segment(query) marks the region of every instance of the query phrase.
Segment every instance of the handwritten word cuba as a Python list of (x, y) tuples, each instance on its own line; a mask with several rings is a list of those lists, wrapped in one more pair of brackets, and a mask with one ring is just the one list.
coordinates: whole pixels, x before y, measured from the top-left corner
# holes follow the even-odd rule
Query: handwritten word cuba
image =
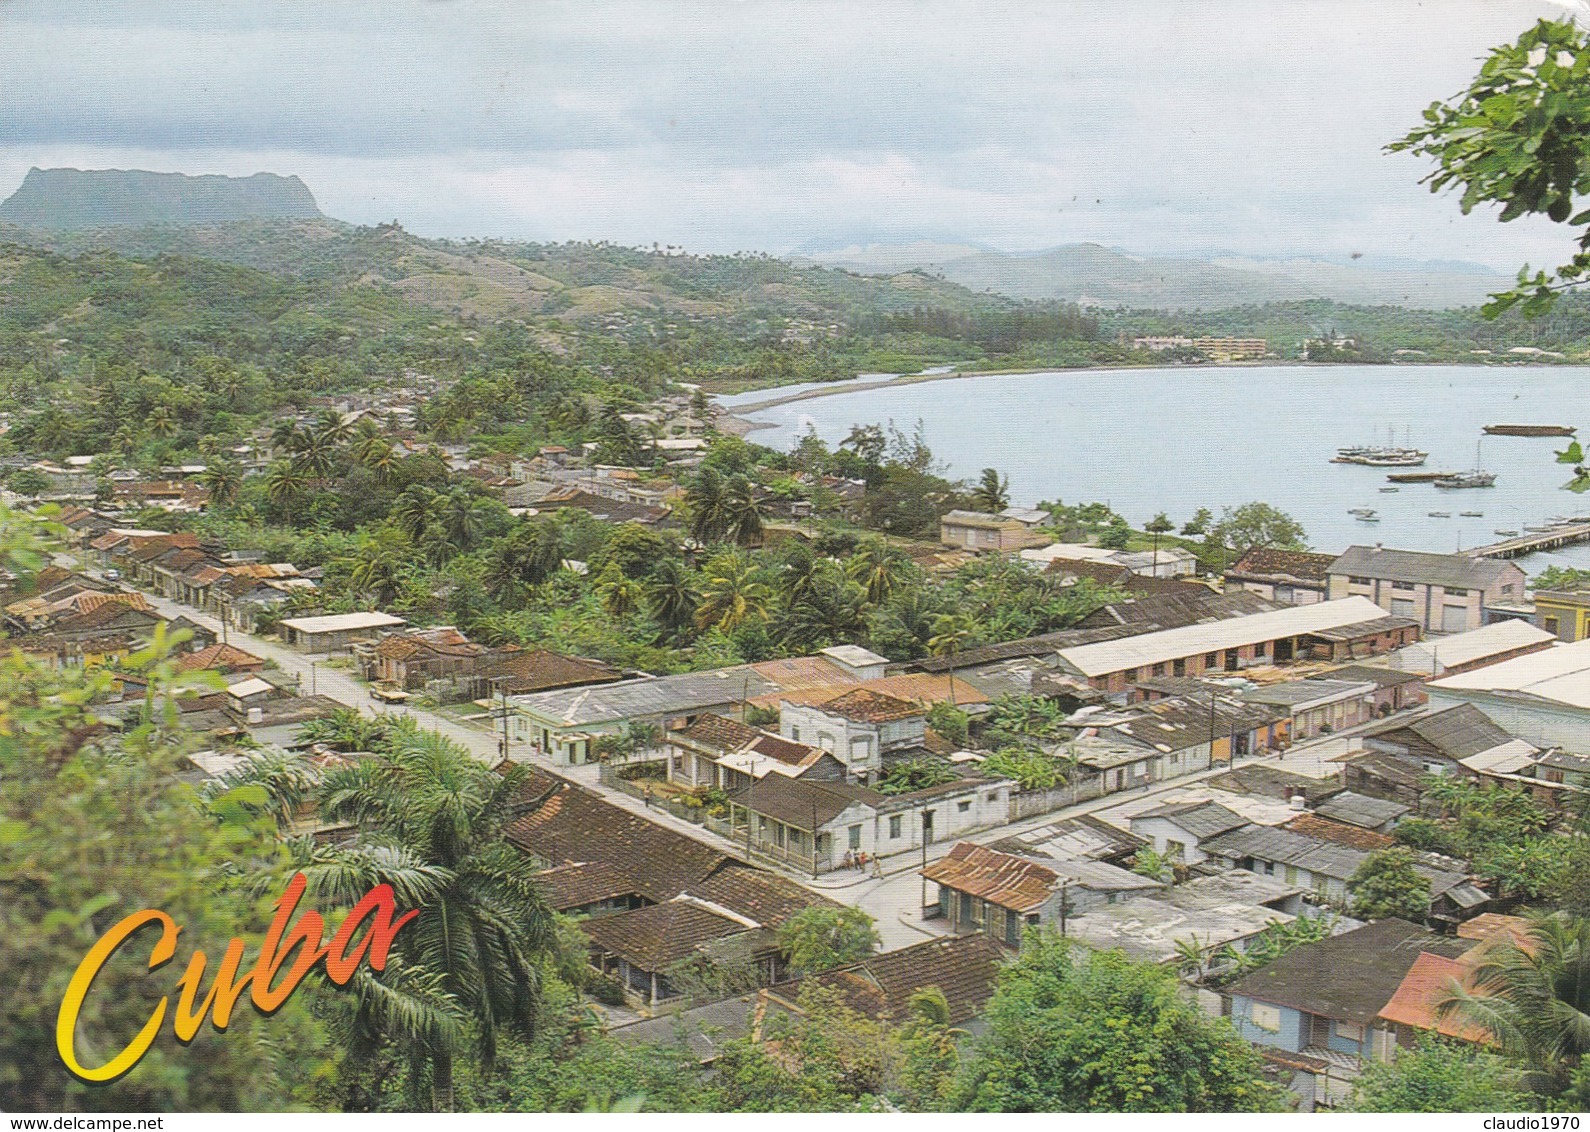
[[(418, 913), (412, 910), (397, 916), (393, 889), (386, 883), (371, 889), (353, 908), (329, 943), (324, 945), (324, 919), (312, 909), (293, 923), (293, 916), (307, 883), (302, 873), (296, 873), (275, 905), (277, 909), (252, 970), (239, 977), (246, 945), (240, 938), (231, 939), (208, 991), (199, 998), (208, 960), (203, 950), (195, 950), (176, 988), (180, 993), (171, 1025), (178, 1040), (185, 1044), (193, 1040), (208, 1015), (216, 1031), (226, 1031), (237, 1001), (247, 989), (253, 1006), (266, 1016), (281, 1008), (316, 964), (324, 964), (325, 974), (335, 986), (346, 985), (366, 956), (371, 970), (383, 971), (396, 933)], [(56, 1026), (56, 1048), (69, 1072), (85, 1082), (108, 1083), (128, 1073), (145, 1056), (159, 1033), (169, 1007), (169, 997), (162, 997), (140, 1033), (114, 1057), (98, 1067), (84, 1067), (77, 1058), (74, 1035), (79, 1016), (95, 979), (110, 957), (141, 929), (158, 925), (161, 932), (150, 953), (148, 970), (152, 972), (174, 958), (180, 928), (166, 912), (148, 909), (130, 914), (108, 930), (87, 953), (74, 974), (63, 999)]]

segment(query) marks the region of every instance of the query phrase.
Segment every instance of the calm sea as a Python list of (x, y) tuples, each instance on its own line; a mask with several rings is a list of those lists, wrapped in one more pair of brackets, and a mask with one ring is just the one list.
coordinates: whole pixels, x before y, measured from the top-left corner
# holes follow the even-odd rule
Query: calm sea
[[(1014, 503), (1105, 501), (1139, 527), (1161, 509), (1180, 525), (1196, 510), (1262, 500), (1288, 511), (1304, 525), (1313, 548), (1336, 553), (1355, 542), (1445, 552), (1500, 540), (1496, 528), (1521, 530), (1555, 516), (1590, 515), (1590, 497), (1560, 490), (1572, 473), (1553, 460), (1564, 439), (1482, 438), (1482, 425), (1497, 423), (1585, 425), (1584, 441), (1590, 444), (1590, 413), (1581, 411), (1590, 388), (1590, 367), (1365, 367), (1345, 366), (1173, 369), (985, 376), (874, 388), (791, 403), (748, 414), (773, 426), (751, 434), (758, 443), (787, 449), (809, 427), (834, 445), (856, 424), (891, 423), (908, 431), (921, 419), (931, 447), (951, 478), (970, 478), (989, 465), (1008, 474)], [(1328, 463), (1340, 446), (1387, 442), (1388, 434), (1430, 452), (1425, 469), (1470, 469), (1478, 463), (1499, 477), (1492, 489), (1444, 491), (1423, 483), (1382, 494), (1387, 470)], [(1518, 560), (1532, 574), (1553, 563), (1590, 567), (1590, 544)], [(727, 407), (752, 403), (786, 391), (773, 390), (721, 399)], [(1363, 506), (1378, 510), (1380, 523), (1363, 523), (1347, 512)], [(1461, 517), (1463, 510), (1482, 511), (1483, 517)]]

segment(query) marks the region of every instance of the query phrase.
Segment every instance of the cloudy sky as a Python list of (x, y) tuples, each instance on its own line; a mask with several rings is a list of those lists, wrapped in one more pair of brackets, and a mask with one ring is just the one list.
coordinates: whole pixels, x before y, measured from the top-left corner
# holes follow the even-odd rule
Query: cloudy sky
[(821, 249), (918, 239), (968, 241), (1018, 251), (1089, 240), (1139, 251), (1462, 259), (1513, 271), (1522, 259), (1555, 263), (1567, 245), (1562, 229), (1460, 215), (1455, 201), (1417, 185), (1423, 162), (1381, 152), (1432, 100), (1461, 90), (1485, 50), (1556, 10), (1540, 0), (1134, 0), (1031, 3), (577, 3), (101, 2), (0, 0), (0, 197), (34, 165), (242, 174), (263, 170), (302, 175), (328, 214), (365, 224), (396, 218), (419, 234), (674, 243), (696, 251)]

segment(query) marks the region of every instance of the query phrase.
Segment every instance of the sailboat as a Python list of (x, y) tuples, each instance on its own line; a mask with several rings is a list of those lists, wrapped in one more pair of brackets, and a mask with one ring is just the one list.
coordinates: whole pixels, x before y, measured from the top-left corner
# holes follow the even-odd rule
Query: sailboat
[(1497, 474), (1482, 470), (1481, 466), (1479, 442), (1476, 443), (1476, 463), (1473, 470), (1442, 477), (1433, 481), (1436, 488), (1451, 489), (1486, 488), (1494, 486)]

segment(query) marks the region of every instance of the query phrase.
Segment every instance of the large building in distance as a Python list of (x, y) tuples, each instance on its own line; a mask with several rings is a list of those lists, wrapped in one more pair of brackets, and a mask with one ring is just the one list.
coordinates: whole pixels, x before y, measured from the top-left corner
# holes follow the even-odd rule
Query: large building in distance
[(1384, 653), (1419, 639), (1418, 624), (1406, 618), (1389, 617), (1373, 601), (1356, 596), (1066, 648), (1058, 652), (1060, 667), (1085, 679), (1093, 687), (1108, 693), (1123, 693), (1140, 679), (1167, 676), (1196, 676), (1206, 672), (1236, 672), (1251, 666), (1310, 658), (1345, 661)]
[(1509, 561), (1475, 557), (1388, 549), (1378, 546), (1353, 546), (1336, 559), (1328, 570), (1330, 599), (1365, 596), (1394, 616), (1411, 619), (1426, 633), (1460, 633), (1479, 628), (1486, 623), (1488, 606), (1516, 604), (1525, 593), (1526, 573)]

